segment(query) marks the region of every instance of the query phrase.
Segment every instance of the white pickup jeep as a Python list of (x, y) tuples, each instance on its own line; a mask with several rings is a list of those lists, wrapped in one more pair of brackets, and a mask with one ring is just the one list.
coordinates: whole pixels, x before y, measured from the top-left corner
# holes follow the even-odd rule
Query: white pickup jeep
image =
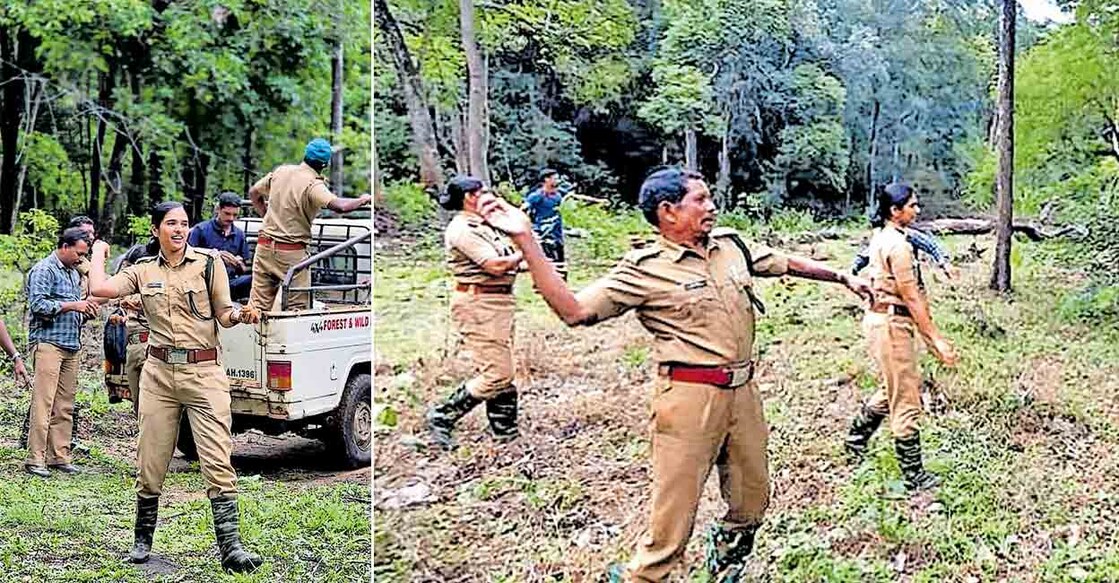
[[(260, 324), (219, 328), (222, 361), (230, 381), (234, 433), (255, 429), (272, 436), (290, 432), (323, 440), (348, 468), (370, 465), (372, 426), (371, 391), (371, 355), (372, 333), (371, 300), (371, 223), (368, 219), (316, 218), (309, 258), (289, 271), (272, 311), (265, 313)], [(186, 415), (182, 417), (177, 446), (188, 460), (198, 457)], [(309, 291), (314, 298), (312, 310), (287, 311), (285, 307), (290, 291)], [(245, 230), (251, 249), (255, 249), (260, 218), (242, 218), (237, 225)], [(311, 269), (312, 287), (304, 289), (291, 287), (292, 274), (301, 269)], [(127, 379), (111, 366), (105, 382), (127, 385)]]

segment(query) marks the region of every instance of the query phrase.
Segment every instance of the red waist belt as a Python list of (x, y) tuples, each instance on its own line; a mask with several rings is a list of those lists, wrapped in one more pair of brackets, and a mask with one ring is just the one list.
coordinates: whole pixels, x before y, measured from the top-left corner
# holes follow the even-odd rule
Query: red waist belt
[(897, 304), (878, 303), (880, 304), (873, 304), (870, 309), (872, 312), (890, 314), (906, 317), (912, 317), (912, 314), (906, 306)]
[(186, 349), (149, 346), (148, 351), (149, 355), (170, 364), (191, 364), (217, 360), (217, 348), (201, 349)]
[(301, 250), (305, 249), (307, 245), (304, 243), (295, 243), (277, 242), (266, 236), (258, 236), (258, 245), (270, 246), (278, 250)]
[(511, 294), (513, 291), (513, 285), (497, 285), (456, 283), (455, 287), (455, 291), (462, 292), (467, 292), (475, 294)]
[(732, 389), (745, 384), (753, 379), (754, 369), (754, 364), (751, 360), (744, 364), (731, 367), (672, 365), (662, 365), (661, 373), (676, 381), (714, 385), (719, 387)]

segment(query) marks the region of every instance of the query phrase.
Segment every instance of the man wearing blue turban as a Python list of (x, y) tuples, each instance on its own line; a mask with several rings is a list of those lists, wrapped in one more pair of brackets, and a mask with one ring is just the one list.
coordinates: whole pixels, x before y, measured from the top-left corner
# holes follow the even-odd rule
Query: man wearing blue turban
[[(338, 213), (348, 213), (368, 204), (371, 199), (369, 193), (357, 198), (342, 198), (331, 193), (321, 173), (331, 160), (332, 146), (326, 139), (316, 138), (307, 143), (302, 164), (279, 166), (255, 183), (249, 190), (249, 197), (258, 214), (264, 218), (258, 237), (252, 269), (252, 283), (249, 302), (252, 307), (263, 312), (272, 310), (279, 287), (289, 268), (308, 257), (307, 248), (311, 241), (311, 223), (321, 208), (326, 207)], [(310, 294), (306, 292), (291, 293), (288, 309), (310, 308)], [(309, 270), (304, 270), (295, 275), (292, 287), (307, 288), (311, 285)]]

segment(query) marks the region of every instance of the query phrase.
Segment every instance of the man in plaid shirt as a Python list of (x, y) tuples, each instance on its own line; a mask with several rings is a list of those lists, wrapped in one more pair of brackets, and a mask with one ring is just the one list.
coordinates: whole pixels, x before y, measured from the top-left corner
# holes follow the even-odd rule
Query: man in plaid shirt
[(81, 326), (86, 318), (96, 317), (98, 310), (97, 303), (82, 299), (80, 276), (75, 267), (88, 254), (91, 242), (82, 227), (67, 228), (60, 237), (55, 251), (34, 266), (29, 275), (27, 291), (30, 306), (29, 341), (31, 345), (35, 372), (28, 439), (28, 455), (25, 461), (25, 471), (41, 477), (50, 477), (49, 467), (65, 473), (75, 473), (79, 471), (72, 463), (70, 448), (72, 429), (73, 402), (76, 391)]

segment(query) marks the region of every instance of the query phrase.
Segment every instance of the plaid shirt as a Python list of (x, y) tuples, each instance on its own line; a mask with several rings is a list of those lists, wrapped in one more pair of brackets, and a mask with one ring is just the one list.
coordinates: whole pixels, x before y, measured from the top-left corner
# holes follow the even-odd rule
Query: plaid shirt
[(80, 301), (81, 297), (80, 276), (76, 270), (65, 267), (55, 252), (41, 260), (31, 270), (27, 285), (27, 291), (31, 313), (29, 329), (29, 340), (32, 344), (42, 342), (54, 345), (63, 349), (75, 351), (80, 348), (80, 334), (83, 321), (82, 313), (72, 311), (63, 313), (61, 309), (64, 302)]

